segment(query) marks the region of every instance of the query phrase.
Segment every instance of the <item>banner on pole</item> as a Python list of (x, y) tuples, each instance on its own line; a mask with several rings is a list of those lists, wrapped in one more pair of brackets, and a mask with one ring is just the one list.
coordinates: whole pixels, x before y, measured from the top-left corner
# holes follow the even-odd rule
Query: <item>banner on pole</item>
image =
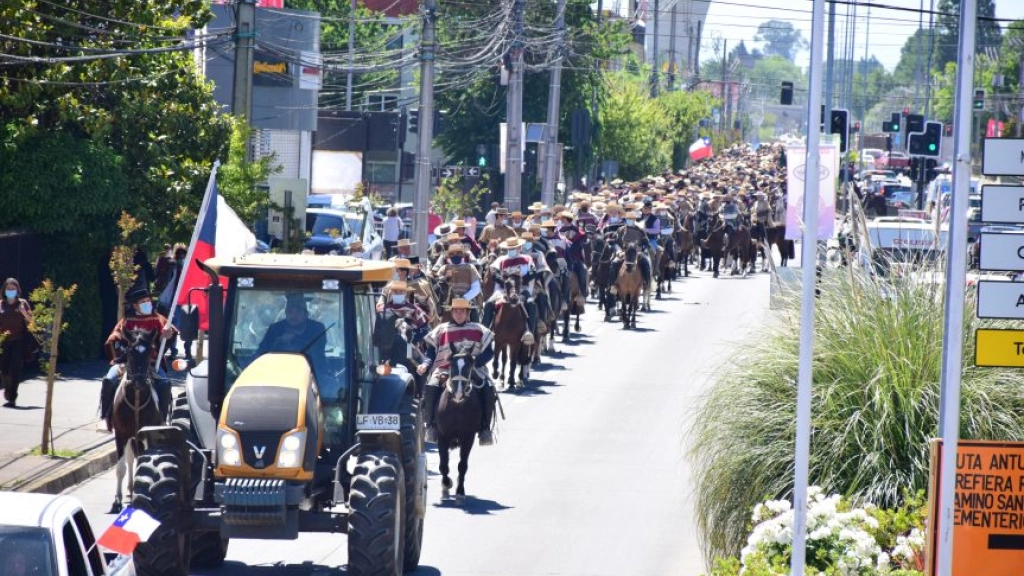
[[(835, 223), (835, 202), (839, 155), (837, 145), (822, 143), (819, 148), (820, 154), (819, 173), (818, 238), (824, 240), (833, 236)], [(806, 148), (802, 146), (792, 146), (785, 149), (788, 160), (787, 177), (786, 240), (800, 240), (803, 232), (803, 212), (804, 182), (806, 175)]]

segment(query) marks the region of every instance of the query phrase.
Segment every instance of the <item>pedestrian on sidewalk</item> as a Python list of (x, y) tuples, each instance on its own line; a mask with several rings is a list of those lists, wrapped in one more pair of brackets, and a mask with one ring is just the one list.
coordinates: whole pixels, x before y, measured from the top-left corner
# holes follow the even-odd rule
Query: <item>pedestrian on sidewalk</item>
[(394, 248), (397, 244), (401, 233), (402, 220), (399, 218), (397, 209), (393, 207), (387, 210), (387, 215), (382, 224), (383, 230), (384, 258), (387, 259), (394, 256)]
[(0, 356), (0, 379), (3, 385), (5, 403), (3, 407), (14, 408), (16, 404), (26, 349), (32, 336), (28, 328), (32, 320), (31, 307), (27, 301), (21, 297), (21, 287), (17, 279), (9, 278), (5, 281), (3, 298), (0, 302), (0, 332), (3, 336), (2, 349)]

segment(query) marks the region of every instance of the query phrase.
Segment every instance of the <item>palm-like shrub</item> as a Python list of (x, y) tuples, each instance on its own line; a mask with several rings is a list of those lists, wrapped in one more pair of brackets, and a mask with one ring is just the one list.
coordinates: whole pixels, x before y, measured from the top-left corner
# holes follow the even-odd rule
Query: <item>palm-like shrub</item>
[[(903, 495), (927, 488), (929, 440), (938, 434), (938, 409), (943, 323), (942, 285), (908, 274), (901, 277), (873, 278), (853, 268), (824, 274), (816, 306), (810, 483), (860, 502), (868, 502), (884, 507), (900, 506)], [(738, 554), (750, 527), (749, 511), (763, 499), (792, 499), (799, 340), (799, 296), (796, 292), (785, 301), (784, 308), (748, 346), (742, 347), (694, 408), (692, 457), (697, 476), (696, 494), (698, 522), (709, 558)], [(1014, 371), (974, 367), (974, 293), (967, 294), (962, 385), (961, 438), (1024, 440), (1024, 385)]]

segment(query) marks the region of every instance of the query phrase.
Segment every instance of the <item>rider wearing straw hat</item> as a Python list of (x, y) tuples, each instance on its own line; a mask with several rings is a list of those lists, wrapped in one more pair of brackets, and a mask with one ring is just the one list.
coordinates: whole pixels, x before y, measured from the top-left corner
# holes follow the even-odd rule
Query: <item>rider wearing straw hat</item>
[(520, 238), (510, 238), (499, 244), (499, 249), (505, 252), (489, 266), (495, 279), (494, 292), (484, 305), (483, 324), (489, 328), (492, 327), (497, 302), (504, 297), (503, 277), (510, 274), (520, 276), (522, 289), (523, 298), (519, 301), (528, 319), (528, 332), (523, 337), (523, 343), (531, 344), (536, 327), (536, 307), (532, 299), (532, 290), (528, 284), (532, 284), (534, 278), (535, 268), (532, 256), (521, 251), (526, 242)]
[(481, 446), (494, 444), (490, 428), (495, 402), (495, 393), (493, 384), (487, 376), (485, 366), (493, 357), (493, 333), (483, 325), (469, 321), (469, 316), (473, 306), (471, 302), (462, 298), (455, 298), (449, 306), (453, 321), (440, 324), (427, 334), (424, 340), (427, 346), (425, 357), (418, 367), (417, 372), (422, 376), (433, 365), (433, 371), (425, 389), (426, 419), (427, 426), (425, 439), (429, 442), (437, 442), (437, 435), (435, 422), (442, 380), (448, 378), (452, 349), (463, 343), (471, 343), (477, 368), (477, 375), (483, 385), (481, 389), (483, 407), (479, 433), (479, 442)]

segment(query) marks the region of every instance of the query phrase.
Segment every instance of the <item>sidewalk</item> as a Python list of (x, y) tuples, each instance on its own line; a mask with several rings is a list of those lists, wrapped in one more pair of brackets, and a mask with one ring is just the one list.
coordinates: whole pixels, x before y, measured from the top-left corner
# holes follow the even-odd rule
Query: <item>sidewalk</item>
[[(18, 408), (0, 408), (0, 490), (58, 493), (117, 464), (112, 436), (99, 419), (98, 411), (100, 382), (108, 367), (106, 362), (96, 360), (61, 365), (58, 370), (60, 376), (54, 385), (52, 427), (52, 456), (33, 455), (40, 445), (44, 412), (46, 388), (45, 374), (41, 373), (19, 386)], [(172, 379), (172, 385), (181, 383)]]

